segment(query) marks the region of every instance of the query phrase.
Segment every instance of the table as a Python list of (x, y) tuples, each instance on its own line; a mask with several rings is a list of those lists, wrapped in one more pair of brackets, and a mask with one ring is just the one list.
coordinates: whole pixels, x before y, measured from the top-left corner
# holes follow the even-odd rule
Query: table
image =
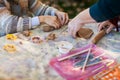
[[(61, 28), (61, 29), (53, 31), (52, 33), (54, 33), (58, 36), (57, 37), (54, 41), (43, 41), (43, 42), (39, 44), (35, 44), (30, 41), (19, 39), (18, 39), (14, 41), (8, 40), (4, 37), (1, 37), (0, 40), (0, 80), (64, 80), (49, 66), (49, 62), (51, 58), (61, 55), (58, 50), (57, 46), (55, 44), (56, 42), (63, 41), (67, 41), (73, 44), (74, 48), (78, 48), (82, 47), (86, 45), (90, 42), (92, 38), (88, 40), (83, 39), (79, 38), (75, 39), (70, 36), (67, 31), (67, 26), (65, 26)], [(120, 33), (118, 33), (114, 31), (111, 32), (111, 33), (107, 35), (97, 44), (98, 46), (103, 48), (107, 50), (112, 52), (116, 52), (119, 53), (120, 51)], [(32, 36), (39, 36), (43, 38), (45, 38), (47, 35), (51, 33), (52, 32), (43, 32), (42, 30), (42, 26), (40, 26), (40, 27), (34, 30), (31, 30), (32, 34)], [(3, 46), (6, 44), (13, 44), (16, 46), (17, 50), (16, 52), (11, 54), (11, 53), (6, 52), (3, 48)], [(97, 24), (88, 24), (84, 26), (93, 29), (93, 30), (95, 34), (91, 37), (94, 37), (97, 32)], [(22, 42), (22, 44), (19, 43)], [(16, 33), (19, 34), (21, 33)]]

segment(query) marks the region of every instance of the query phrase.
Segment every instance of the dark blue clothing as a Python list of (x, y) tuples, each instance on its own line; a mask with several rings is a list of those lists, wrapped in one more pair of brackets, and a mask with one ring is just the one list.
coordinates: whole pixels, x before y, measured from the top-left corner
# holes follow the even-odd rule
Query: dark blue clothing
[(97, 3), (90, 7), (90, 14), (92, 18), (98, 22), (100, 22), (111, 19), (115, 17), (120, 15), (120, 0), (99, 0)]

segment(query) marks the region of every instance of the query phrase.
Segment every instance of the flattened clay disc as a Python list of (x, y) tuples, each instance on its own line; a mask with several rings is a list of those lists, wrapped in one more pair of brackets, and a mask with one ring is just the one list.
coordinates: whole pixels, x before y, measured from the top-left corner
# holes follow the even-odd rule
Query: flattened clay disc
[(93, 33), (92, 29), (88, 28), (79, 28), (81, 29), (77, 32), (77, 36), (81, 38), (89, 39), (93, 34), (94, 32)]

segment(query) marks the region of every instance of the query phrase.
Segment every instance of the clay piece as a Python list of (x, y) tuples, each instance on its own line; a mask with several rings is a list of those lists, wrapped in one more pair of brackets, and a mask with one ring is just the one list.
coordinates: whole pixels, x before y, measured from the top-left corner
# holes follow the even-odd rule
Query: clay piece
[(16, 40), (17, 38), (17, 36), (13, 34), (7, 34), (6, 37), (7, 40)]
[(44, 41), (38, 36), (35, 36), (31, 38), (32, 42), (35, 43), (40, 43)]
[(56, 34), (52, 33), (51, 33), (47, 36), (46, 40), (55, 40), (56, 38)]
[(43, 26), (43, 31), (45, 32), (49, 32), (55, 30), (55, 28), (51, 26)]
[(20, 41), (19, 44), (23, 45), (23, 43), (24, 42)]
[(28, 41), (29, 39), (30, 41), (30, 38), (25, 36), (22, 34), (18, 33), (16, 36), (20, 39)]
[(23, 33), (22, 34), (27, 37), (31, 36), (32, 32), (31, 34), (31, 31), (27, 30), (28, 31), (23, 31)]
[(70, 56), (63, 57), (57, 60), (59, 61), (63, 61), (75, 56), (82, 54), (89, 51), (89, 49), (85, 49), (87, 50), (84, 50), (80, 52), (78, 52), (74, 54), (68, 55)]
[(94, 32), (93, 33), (92, 29), (88, 28), (85, 28), (81, 27), (77, 33), (77, 36), (81, 38), (88, 39), (92, 36)]
[(16, 52), (16, 48), (15, 45), (11, 44), (7, 44), (5, 45), (4, 45), (3, 49), (10, 53), (12, 53)]
[(23, 33), (19, 33), (16, 35), (19, 39), (26, 40), (26, 41), (30, 40), (30, 38), (32, 34), (32, 32), (28, 30), (26, 31), (21, 32)]

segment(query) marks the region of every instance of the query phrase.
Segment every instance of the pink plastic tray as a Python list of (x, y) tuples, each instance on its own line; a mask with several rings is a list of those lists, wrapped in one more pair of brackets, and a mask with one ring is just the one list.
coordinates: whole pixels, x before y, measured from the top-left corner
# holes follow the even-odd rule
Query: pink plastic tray
[[(66, 56), (77, 53), (78, 52), (88, 49), (90, 46), (92, 46), (91, 54), (94, 54), (94, 56), (97, 56), (105, 52), (104, 51), (104, 50), (100, 48), (99, 48), (96, 46), (92, 44), (92, 45), (89, 45), (85, 47), (81, 48), (71, 51), (70, 52), (59, 57), (54, 58), (50, 61), (50, 65), (65, 79), (68, 80), (87, 80), (89, 77), (94, 75), (99, 72), (108, 68), (109, 67), (105, 65), (107, 64), (101, 63), (100, 63), (96, 65), (88, 67), (85, 68), (85, 72), (81, 72), (83, 71), (79, 68), (75, 68), (73, 65), (74, 62), (69, 59), (67, 59), (63, 61), (58, 61), (58, 59), (59, 59)], [(106, 60), (104, 59), (108, 59), (111, 57), (107, 56), (102, 56), (102, 59)]]

